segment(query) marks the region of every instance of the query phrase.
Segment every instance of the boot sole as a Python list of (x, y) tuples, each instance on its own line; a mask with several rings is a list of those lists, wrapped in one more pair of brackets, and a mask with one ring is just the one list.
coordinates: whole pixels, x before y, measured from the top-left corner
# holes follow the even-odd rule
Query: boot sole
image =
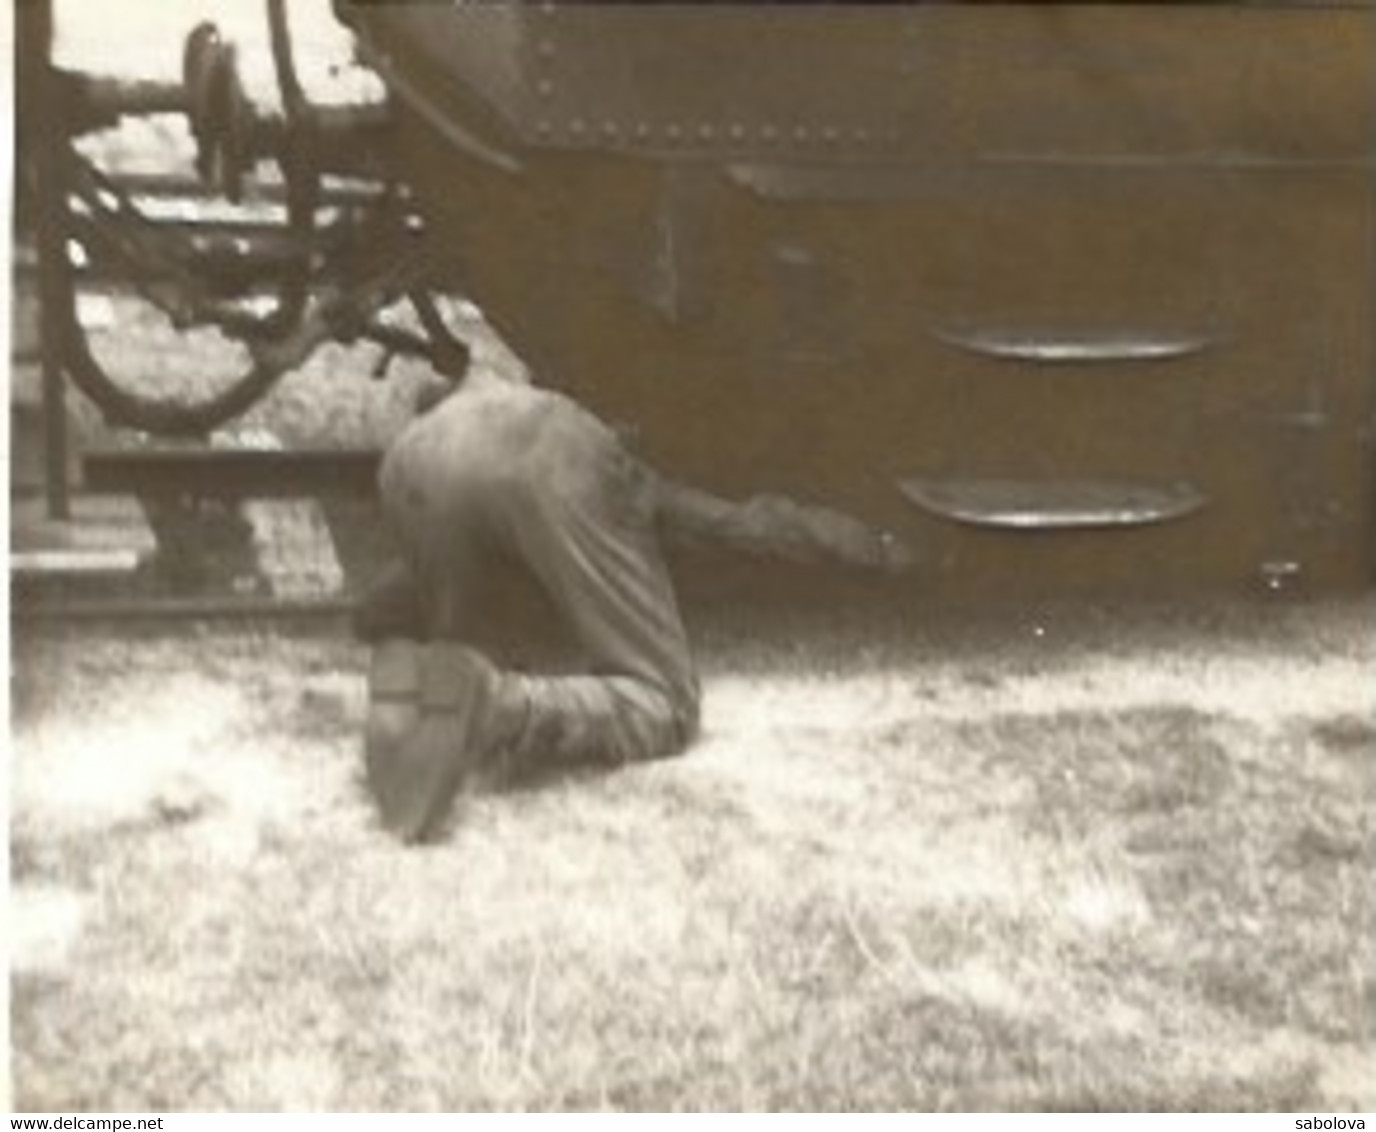
[(456, 646), (431, 646), (425, 653), (420, 676), (420, 715), (411, 730), (378, 760), (370, 775), (384, 828), (410, 845), (430, 836), (451, 805), (460, 788), (483, 763), (487, 754), (479, 740), (487, 726), (491, 703), (482, 675), (476, 668), (467, 650)]

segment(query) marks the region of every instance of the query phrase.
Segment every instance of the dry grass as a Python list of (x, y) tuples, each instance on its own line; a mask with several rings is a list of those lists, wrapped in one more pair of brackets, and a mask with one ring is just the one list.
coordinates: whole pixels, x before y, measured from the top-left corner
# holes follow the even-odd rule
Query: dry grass
[(786, 611), (697, 619), (709, 695), (705, 738), (686, 759), (473, 799), (442, 845), (406, 852), (379, 836), (357, 786), (362, 654), (336, 641), (215, 633), (184, 640), (51, 636), (21, 640), (16, 691), (14, 1066), (18, 1104), (33, 1109), (281, 1108), (484, 1109), (1371, 1108), (1371, 779), (1376, 740), (1371, 603), (1216, 615), (1208, 629), (1139, 615), (1054, 613), (937, 624), (864, 608), (807, 619)]

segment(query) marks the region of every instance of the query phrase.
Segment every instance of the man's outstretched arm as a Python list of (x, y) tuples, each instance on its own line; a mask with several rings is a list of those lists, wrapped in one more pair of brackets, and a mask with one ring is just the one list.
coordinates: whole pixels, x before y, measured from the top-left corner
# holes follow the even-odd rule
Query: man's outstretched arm
[(655, 479), (659, 517), (666, 538), (687, 543), (717, 543), (748, 554), (780, 557), (799, 562), (829, 562), (894, 572), (910, 569), (918, 560), (912, 549), (891, 533), (874, 528), (848, 515), (825, 507), (800, 503), (784, 496), (765, 494), (734, 502), (656, 475)]

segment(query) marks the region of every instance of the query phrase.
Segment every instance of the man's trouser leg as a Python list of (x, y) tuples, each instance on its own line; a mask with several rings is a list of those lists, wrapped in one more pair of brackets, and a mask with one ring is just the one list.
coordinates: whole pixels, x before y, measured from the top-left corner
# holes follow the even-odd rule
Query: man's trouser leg
[(627, 762), (676, 754), (692, 739), (698, 724), (699, 687), (672, 583), (658, 543), (649, 486), (638, 466), (614, 444), (596, 442), (551, 463), (565, 470), (555, 479), (535, 475), (504, 501), (498, 520), (508, 547), (526, 563), (572, 631), (592, 665), (593, 675), (563, 677), (507, 676), (519, 683), (526, 712), (510, 750), (514, 768), (584, 761)]
[(445, 615), (457, 590), (470, 599), (491, 549), (501, 549), (525, 564), (576, 638), (591, 665), (591, 675), (538, 677), (502, 672), (495, 694), (503, 706), (497, 723), (515, 769), (581, 761), (623, 762), (674, 754), (691, 739), (697, 724), (698, 688), (686, 637), (654, 527), (654, 503), (647, 477), (601, 424), (571, 405), (563, 409), (533, 395), (464, 403), (462, 392), (421, 427), (448, 431), (416, 434), (384, 463), (382, 484), (385, 510), (407, 549), (432, 620), (449, 621), (431, 636), (465, 636), (463, 625)]

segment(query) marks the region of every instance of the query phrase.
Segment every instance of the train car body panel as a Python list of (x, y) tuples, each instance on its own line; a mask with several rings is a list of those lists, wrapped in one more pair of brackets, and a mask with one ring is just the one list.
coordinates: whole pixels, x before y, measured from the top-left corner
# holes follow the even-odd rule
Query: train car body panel
[(1376, 13), (1370, 5), (353, 3), (339, 6), (396, 95), (404, 174), (418, 187), (453, 281), (470, 294), (546, 379), (638, 430), (644, 454), (668, 471), (724, 492), (785, 491), (849, 508), (924, 544), (952, 577), (1003, 587), (1069, 579), (1147, 588), (1301, 578), (1324, 584), (1369, 580), (1375, 551), (1372, 440), (1376, 401), (1371, 313), (1376, 276)]

